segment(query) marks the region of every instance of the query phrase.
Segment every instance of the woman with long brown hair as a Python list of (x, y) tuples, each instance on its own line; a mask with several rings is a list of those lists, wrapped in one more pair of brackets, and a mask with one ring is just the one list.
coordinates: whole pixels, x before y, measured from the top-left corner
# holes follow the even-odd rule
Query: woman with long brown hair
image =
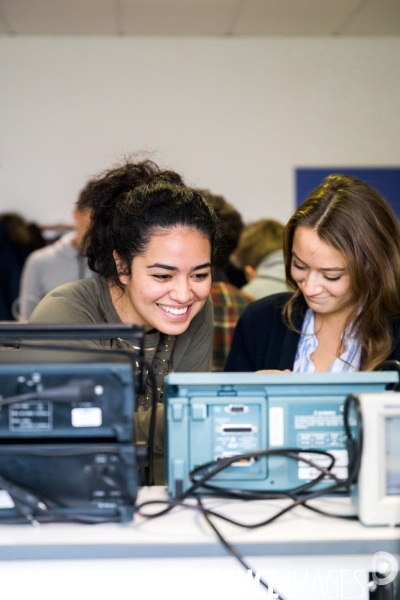
[(400, 360), (400, 226), (392, 209), (375, 189), (358, 179), (343, 175), (331, 175), (310, 194), (288, 222), (284, 236), (284, 251), (287, 282), (293, 293), (270, 296), (251, 304), (239, 321), (225, 371), (288, 370), (298, 372), (337, 372), (351, 370), (371, 370), (388, 358)]

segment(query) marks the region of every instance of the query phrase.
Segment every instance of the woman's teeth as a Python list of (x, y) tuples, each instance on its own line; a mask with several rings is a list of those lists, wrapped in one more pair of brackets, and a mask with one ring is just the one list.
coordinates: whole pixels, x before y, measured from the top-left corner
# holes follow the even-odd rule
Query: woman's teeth
[(165, 311), (174, 314), (179, 315), (187, 313), (188, 307), (186, 307), (180, 308), (181, 309), (171, 307), (164, 305), (159, 304), (159, 307)]

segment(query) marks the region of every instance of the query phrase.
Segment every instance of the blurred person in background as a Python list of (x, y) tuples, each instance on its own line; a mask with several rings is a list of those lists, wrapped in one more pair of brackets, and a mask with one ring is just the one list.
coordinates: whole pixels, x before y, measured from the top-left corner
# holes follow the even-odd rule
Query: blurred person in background
[(209, 206), (212, 207), (220, 223), (221, 234), (219, 253), (217, 259), (217, 264), (212, 271), (213, 280), (211, 288), (211, 296), (213, 301), (214, 311), (213, 356), (212, 371), (223, 371), (226, 359), (228, 355), (237, 321), (247, 306), (254, 298), (231, 283), (230, 277), (231, 269), (230, 256), (235, 249), (244, 226), (242, 218), (239, 212), (221, 196), (212, 194), (209, 190), (198, 190)]
[(263, 218), (246, 226), (241, 234), (238, 245), (232, 257), (232, 261), (245, 270), (248, 282), (241, 290), (257, 299), (273, 294), (287, 291), (283, 251), (282, 252), (284, 225), (274, 219)]
[(15, 320), (13, 309), (14, 304), (17, 300), (22, 269), (27, 258), (30, 253), (45, 245), (45, 241), (41, 234), (40, 228), (34, 223), (27, 223), (23, 217), (16, 213), (4, 213), (0, 215), (0, 279), (1, 283), (0, 290), (0, 320)]
[(90, 181), (81, 192), (75, 205), (73, 216), (75, 223), (75, 230), (67, 233), (53, 243), (32, 253), (29, 257), (24, 266), (21, 278), (19, 301), (19, 319), (24, 321), (28, 319), (37, 305), (50, 291), (62, 284), (96, 275), (88, 267), (87, 260), (81, 253), (82, 241), (90, 222), (89, 192), (91, 183)]

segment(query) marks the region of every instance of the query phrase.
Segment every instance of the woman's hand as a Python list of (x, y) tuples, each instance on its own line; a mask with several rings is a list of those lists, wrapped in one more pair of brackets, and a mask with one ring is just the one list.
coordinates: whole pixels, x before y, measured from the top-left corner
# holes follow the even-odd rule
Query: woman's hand
[(286, 369), (282, 370), (270, 369), (272, 370), (260, 370), (255, 372), (258, 373), (267, 373), (271, 374), (272, 373), (291, 373), (291, 371), (290, 369)]

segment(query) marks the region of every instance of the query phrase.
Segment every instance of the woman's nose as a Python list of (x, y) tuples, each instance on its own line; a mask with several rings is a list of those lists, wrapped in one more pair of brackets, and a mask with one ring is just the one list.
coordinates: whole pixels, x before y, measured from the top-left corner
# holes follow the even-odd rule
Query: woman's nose
[(319, 293), (322, 289), (322, 284), (319, 277), (318, 278), (318, 274), (308, 273), (304, 278), (301, 287), (302, 290), (305, 294), (310, 296)]
[(174, 283), (174, 285), (170, 292), (170, 296), (171, 300), (175, 301), (181, 304), (188, 303), (192, 297), (192, 293), (189, 281), (185, 279), (180, 281), (176, 280)]

